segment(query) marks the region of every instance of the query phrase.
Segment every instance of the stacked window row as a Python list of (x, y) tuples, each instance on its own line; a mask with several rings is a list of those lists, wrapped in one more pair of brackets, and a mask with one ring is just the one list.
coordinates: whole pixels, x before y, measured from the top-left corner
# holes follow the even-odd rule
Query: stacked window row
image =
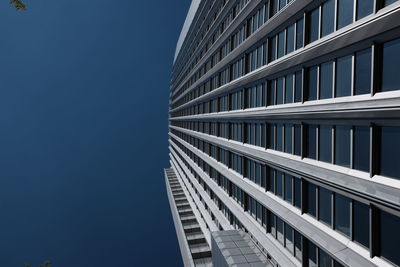
[[(270, 99), (266, 102), (268, 105), (289, 103), (346, 96), (366, 94), (370, 93), (391, 91), (400, 89), (400, 81), (398, 68), (393, 68), (400, 57), (397, 52), (400, 47), (400, 40), (393, 40), (361, 51), (304, 69), (304, 74), (300, 71), (277, 79), (279, 84), (275, 81), (269, 85), (268, 92), (266, 96), (270, 95)], [(287, 29), (270, 40), (270, 50), (269, 55), (270, 61), (281, 54), (284, 55), (288, 46), (287, 42), (292, 42), (295, 37), (291, 38), (287, 38), (287, 33), (292, 31)], [(207, 105), (208, 101), (172, 113), (173, 117), (199, 114), (197, 106), (202, 105)], [(285, 101), (281, 101), (279, 96), (284, 94), (286, 88), (295, 94)], [(245, 69), (244, 74), (246, 73), (246, 66), (252, 62), (248, 56), (247, 62), (242, 59), (241, 63)], [(284, 40), (281, 46), (279, 40)], [(201, 90), (202, 92), (207, 93), (208, 91)], [(374, 66), (372, 62), (377, 62)], [(375, 49), (374, 53), (371, 51)], [(198, 96), (203, 95), (199, 93)]]
[[(278, 216), (265, 207), (233, 183), (221, 175), (207, 163), (197, 164), (221, 188), (220, 181), (224, 180), (228, 183), (227, 187), (222, 188), (226, 193), (242, 207), (244, 211), (249, 213), (254, 219), (265, 228), (267, 234), (271, 234), (275, 238), (294, 256), (301, 262), (304, 261), (304, 266), (342, 266), (320, 248), (315, 245)], [(190, 166), (183, 157), (181, 157), (192, 173), (207, 192), (215, 198), (215, 195), (202, 179)], [(304, 255), (303, 251), (308, 251), (308, 253)], [(316, 258), (316, 252), (320, 256)], [(196, 159), (195, 161), (201, 161), (201, 159)], [(194, 154), (192, 159), (196, 157)], [(327, 263), (330, 265), (323, 265)], [(240, 226), (244, 229), (243, 225)]]
[[(208, 10), (210, 10), (215, 4), (219, 5), (214, 12), (213, 15), (209, 14), (211, 20), (208, 24), (204, 29), (204, 31), (200, 34), (200, 29), (206, 18), (206, 15), (198, 26), (197, 31), (194, 36), (186, 40), (191, 40), (191, 43), (189, 44), (184, 43), (181, 49), (182, 50), (177, 59), (174, 67), (173, 76), (173, 82), (180, 77), (179, 82), (180, 82), (189, 74), (191, 70), (208, 50), (212, 45), (218, 37), (229, 25), (233, 21), (236, 16), (244, 7), (249, 0), (239, 0), (237, 4), (232, 8), (226, 17), (215, 31), (213, 35), (210, 36), (205, 46), (187, 68), (184, 73), (182, 78), (182, 70), (186, 67), (188, 63), (192, 58), (195, 52), (199, 46), (221, 12), (225, 6), (228, 1), (224, 0), (219, 3), (215, 1), (209, 5)], [(182, 58), (183, 55), (186, 58)]]
[[(191, 79), (184, 84), (174, 96), (172, 99), (174, 100), (182, 94), (193, 84), (199, 79), (220, 61), (249, 37), (280, 10), (293, 0), (271, 0), (269, 1), (264, 1), (265, 3), (258, 7), (253, 13), (245, 22), (221, 47), (199, 70), (192, 75)], [(197, 97), (191, 92), (188, 97), (186, 97), (174, 104), (174, 108), (188, 101)], [(180, 79), (178, 84), (183, 81), (197, 63), (198, 61), (196, 57), (192, 67), (185, 71), (185, 75)], [(267, 64), (267, 59), (266, 46), (264, 44), (263, 63), (259, 62), (258, 67)], [(204, 54), (208, 49), (203, 54), (201, 50), (199, 59), (201, 59)], [(201, 94), (208, 92), (204, 90)], [(237, 76), (235, 79), (241, 76)]]
[[(376, 175), (380, 175), (396, 179), (400, 179), (400, 167), (396, 160), (396, 151), (400, 150), (400, 126), (386, 125), (377, 126), (372, 124), (366, 125), (332, 125), (326, 124), (322, 125), (287, 123), (243, 122), (237, 122), (233, 123), (225, 122), (221, 123), (215, 122), (173, 122), (172, 125), (236, 141), (291, 154), (362, 171), (369, 172), (371, 176)], [(215, 131), (209, 131), (203, 125), (216, 125)]]
[[(199, 176), (185, 159), (174, 149), (173, 149), (177, 154), (181, 160), (189, 170), (199, 184), (208, 195), (210, 198), (216, 205), (221, 212), (227, 219), (232, 226), (236, 229), (242, 229), (248, 233), (247, 229), (243, 225), (233, 214), (229, 209), (212, 190), (203, 179)], [(228, 179), (221, 175), (214, 169), (212, 167), (208, 168), (210, 173), (207, 173), (212, 180), (228, 194), (232, 190), (227, 187), (231, 185), (233, 192), (239, 192), (241, 189), (234, 184), (229, 181)], [(223, 229), (219, 226), (219, 222), (215, 218), (215, 216), (209, 208), (191, 180), (186, 176), (184, 176), (190, 184), (193, 189), (198, 196), (220, 230)], [(242, 196), (242, 194), (237, 193), (233, 193), (232, 197), (243, 207), (243, 203), (242, 200), (238, 200), (236, 196)], [(278, 266), (278, 263), (265, 251), (269, 260), (274, 266)], [(250, 237), (254, 238), (251, 234), (250, 232)]]
[[(226, 153), (238, 155), (235, 158), (241, 158), (244, 166), (240, 171), (234, 170), (245, 178), (249, 179), (261, 186), (266, 190), (276, 195), (298, 208), (304, 213), (308, 214), (357, 243), (363, 246), (371, 251), (371, 256), (380, 256), (393, 263), (400, 264), (400, 258), (395, 248), (396, 244), (400, 237), (400, 233), (390, 233), (390, 229), (397, 229), (400, 225), (400, 217), (377, 208), (374, 204), (367, 204), (351, 198), (344, 194), (333, 191), (326, 187), (304, 179), (299, 178), (266, 165), (229, 151)], [(174, 139), (172, 140), (208, 174), (212, 173), (215, 176), (216, 171), (209, 165), (202, 160), (190, 150)], [(208, 152), (213, 145), (203, 142), (196, 142), (195, 138), (182, 134), (180, 138), (187, 141), (200, 150), (211, 156)], [(242, 200), (239, 204), (246, 206), (246, 198), (242, 196), (233, 198)], [(229, 180), (225, 187), (232, 190)], [(232, 169), (233, 163), (229, 162), (226, 166)], [(216, 160), (220, 161), (217, 154)], [(241, 191), (236, 188), (236, 192)], [(233, 192), (227, 192), (231, 195)]]
[[(254, 98), (254, 96), (249, 96), (249, 89), (246, 88), (226, 95), (218, 96), (218, 101), (227, 96), (224, 109), (216, 108), (215, 112), (230, 110), (243, 109), (261, 106), (267, 106), (285, 104), (305, 101), (320, 100), (329, 98), (350, 96), (400, 90), (400, 69), (395, 66), (400, 59), (400, 54), (396, 51), (400, 51), (400, 39), (396, 39), (371, 48), (364, 49), (349, 55), (338, 58), (291, 73), (259, 84), (263, 88), (256, 98), (263, 98), (252, 100), (258, 104), (247, 103), (245, 100)], [(209, 106), (211, 102), (208, 101), (171, 113), (172, 117), (184, 116), (208, 113), (210, 112)], [(243, 92), (237, 98), (232, 97), (239, 92)]]

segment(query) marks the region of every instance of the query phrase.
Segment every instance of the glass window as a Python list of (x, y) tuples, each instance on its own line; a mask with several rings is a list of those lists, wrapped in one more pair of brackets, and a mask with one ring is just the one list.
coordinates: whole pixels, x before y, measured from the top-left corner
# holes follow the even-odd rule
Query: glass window
[(278, 9), (278, 3), (277, 1), (279, 0), (272, 0), (270, 1), (271, 17), (277, 13)]
[(280, 172), (281, 171), (276, 171), (276, 195), (277, 195), (283, 198), (283, 187), (284, 173)]
[(274, 125), (270, 124), (268, 126), (269, 135), (268, 133), (269, 139), (269, 141), (268, 148), (273, 149), (275, 149), (275, 129)]
[(322, 37), (333, 32), (334, 30), (334, 19), (335, 5), (334, 7), (335, 1), (333, 0), (327, 0), (322, 6), (322, 16), (321, 35)]
[(318, 249), (319, 254), (318, 257), (318, 265), (322, 267), (328, 267), (332, 265), (332, 258), (325, 252), (321, 249)]
[(297, 71), (295, 74), (295, 102), (301, 102), (302, 100), (302, 71)]
[(381, 143), (380, 156), (381, 154), (380, 161), (380, 174), (386, 176), (398, 179), (400, 179), (400, 166), (398, 158), (398, 153), (400, 150), (400, 127), (388, 127), (384, 126), (386, 127), (381, 127)]
[(294, 154), (300, 156), (301, 156), (301, 125), (294, 125)]
[(275, 149), (279, 151), (283, 151), (283, 129), (284, 125), (282, 124), (277, 124), (276, 127), (276, 147)]
[(355, 55), (355, 95), (366, 94), (372, 93), (371, 92), (371, 59), (372, 57), (371, 48), (357, 52)]
[(301, 180), (298, 178), (293, 178), (294, 184), (293, 182), (294, 188), (294, 205), (299, 208), (301, 208)]
[(351, 127), (349, 126), (336, 126), (335, 133), (335, 164), (342, 165), (340, 166), (350, 167), (350, 131)]
[(314, 125), (308, 125), (307, 128), (307, 157), (309, 158), (316, 159), (316, 126)]
[(277, 97), (276, 104), (283, 104), (283, 89), (284, 91), (283, 85), (284, 87), (283, 77), (277, 79), (277, 93), (276, 91)]
[(277, 36), (275, 36), (269, 39), (270, 43), (270, 62), (276, 60), (276, 46)]
[(270, 214), (271, 218), (270, 220), (271, 226), (271, 233), (276, 239), (276, 216), (274, 214), (270, 213), (271, 215)]
[(285, 177), (285, 187), (284, 189), (285, 193), (285, 197), (284, 199), (290, 203), (292, 203), (293, 198), (292, 193), (292, 176), (286, 174)]
[(293, 74), (289, 74), (291, 75), (287, 75), (285, 81), (285, 103), (293, 103)]
[(279, 10), (286, 6), (286, 0), (280, 0), (279, 6)]
[(308, 101), (317, 99), (317, 91), (318, 73), (317, 66), (315, 66), (308, 69), (308, 90), (307, 99)]
[(292, 124), (286, 124), (285, 127), (285, 152), (288, 153), (292, 153)]
[(338, 26), (337, 28), (339, 29), (352, 23), (353, 21), (353, 14), (354, 4), (354, 0), (338, 0), (338, 16), (337, 20)]
[(294, 232), (294, 239), (295, 251), (295, 255), (297, 259), (302, 260), (302, 249), (301, 236), (295, 229)]
[(339, 194), (335, 194), (335, 229), (336, 229), (344, 234), (348, 236), (350, 235), (350, 208), (351, 200), (348, 198)]
[(301, 19), (297, 21), (296, 26), (296, 49), (303, 47), (303, 19)]
[(307, 192), (307, 213), (315, 217), (316, 217), (316, 187), (314, 184), (308, 183)]
[(349, 96), (351, 95), (351, 90), (352, 68), (352, 56), (350, 55), (348, 56), (342, 57), (337, 59), (336, 70), (336, 97)]
[(400, 217), (381, 211), (380, 218), (380, 226), (381, 230), (380, 235), (380, 247), (381, 251), (380, 252), (381, 256), (396, 264), (396, 265), (400, 264), (400, 255), (398, 247), (400, 238)]
[(333, 87), (333, 62), (332, 61), (321, 64), (320, 69), (320, 94), (319, 98), (322, 99), (332, 98), (333, 94), (332, 95)]
[(356, 201), (354, 201), (353, 210), (353, 226), (354, 240), (368, 248), (369, 248), (369, 231), (370, 233), (369, 224), (369, 206), (360, 202)]
[(384, 93), (385, 91), (400, 90), (400, 69), (398, 66), (398, 62), (400, 62), (400, 39), (388, 42), (383, 45), (382, 72), (382, 87), (381, 89)]
[(309, 37), (309, 43), (311, 43), (315, 41), (319, 38), (319, 8), (315, 8), (317, 9), (312, 10), (310, 14), (309, 15), (310, 24)]
[(284, 223), (280, 218), (276, 217), (276, 221), (277, 235), (277, 239), (280, 243), (284, 244)]
[(308, 246), (309, 252), (308, 250), (309, 256), (308, 255), (309, 262), (309, 267), (317, 267), (317, 248), (312, 242), (308, 241)]
[(332, 126), (326, 125), (321, 125), (319, 129), (319, 160), (330, 163), (332, 162)]
[(285, 224), (285, 247), (292, 253), (294, 253), (293, 234), (293, 230), (292, 227), (291, 227), (287, 224)]
[(332, 207), (331, 195), (331, 191), (321, 187), (319, 187), (319, 220), (329, 225), (331, 225), (331, 215), (332, 211), (331, 207)]
[(290, 52), (294, 51), (294, 45), (295, 47), (294, 40), (294, 24), (287, 28), (287, 32), (286, 53), (290, 53)]
[(285, 55), (285, 31), (283, 31), (278, 34), (278, 58), (279, 58)]
[(358, 0), (357, 3), (357, 20), (358, 20), (368, 15), (373, 13), (374, 0)]
[(268, 99), (268, 105), (275, 105), (275, 92), (276, 87), (275, 80), (271, 80), (273, 81), (269, 81)]
[(368, 172), (369, 171), (370, 149), (370, 130), (368, 126), (355, 126), (354, 129), (354, 149), (353, 153), (354, 161), (354, 168), (360, 170)]
[(383, 6), (385, 7), (396, 2), (397, 1), (399, 0), (384, 0)]

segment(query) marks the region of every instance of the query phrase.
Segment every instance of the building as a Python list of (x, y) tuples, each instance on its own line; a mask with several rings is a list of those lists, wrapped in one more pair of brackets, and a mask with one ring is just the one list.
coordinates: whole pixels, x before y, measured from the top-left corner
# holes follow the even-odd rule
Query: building
[(193, 0), (178, 43), (173, 68), (170, 91), (169, 130), (170, 168), (166, 173), (166, 183), (183, 258), (186, 265), (208, 266), (212, 264), (212, 232), (240, 229), (245, 232), (273, 266), (395, 266), (400, 264), (400, 159), (400, 1), (390, 0)]

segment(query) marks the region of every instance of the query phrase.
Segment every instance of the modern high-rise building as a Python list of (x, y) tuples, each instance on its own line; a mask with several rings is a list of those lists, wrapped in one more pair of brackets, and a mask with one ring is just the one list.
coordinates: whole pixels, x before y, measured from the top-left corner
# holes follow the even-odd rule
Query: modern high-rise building
[(173, 67), (170, 91), (169, 132), (170, 168), (165, 171), (168, 196), (185, 266), (361, 266), (400, 266), (400, 1), (386, 0), (193, 0), (178, 42)]

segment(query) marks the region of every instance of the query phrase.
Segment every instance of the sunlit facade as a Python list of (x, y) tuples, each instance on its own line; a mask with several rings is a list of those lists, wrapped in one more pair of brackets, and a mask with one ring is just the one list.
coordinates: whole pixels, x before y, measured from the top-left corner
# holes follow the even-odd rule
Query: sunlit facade
[[(390, 0), (262, 0), (194, 0), (182, 31), (175, 56), (170, 90), (169, 131), (170, 168), (166, 174), (167, 189), (185, 266), (212, 266), (211, 232), (238, 229), (246, 231), (268, 260), (268, 266), (399, 266), (400, 262), (398, 244), (400, 240), (400, 87), (400, 1)], [(190, 246), (196, 243), (186, 230), (169, 181), (173, 178), (173, 185), (179, 186), (195, 221), (196, 232), (205, 252), (200, 258)]]

